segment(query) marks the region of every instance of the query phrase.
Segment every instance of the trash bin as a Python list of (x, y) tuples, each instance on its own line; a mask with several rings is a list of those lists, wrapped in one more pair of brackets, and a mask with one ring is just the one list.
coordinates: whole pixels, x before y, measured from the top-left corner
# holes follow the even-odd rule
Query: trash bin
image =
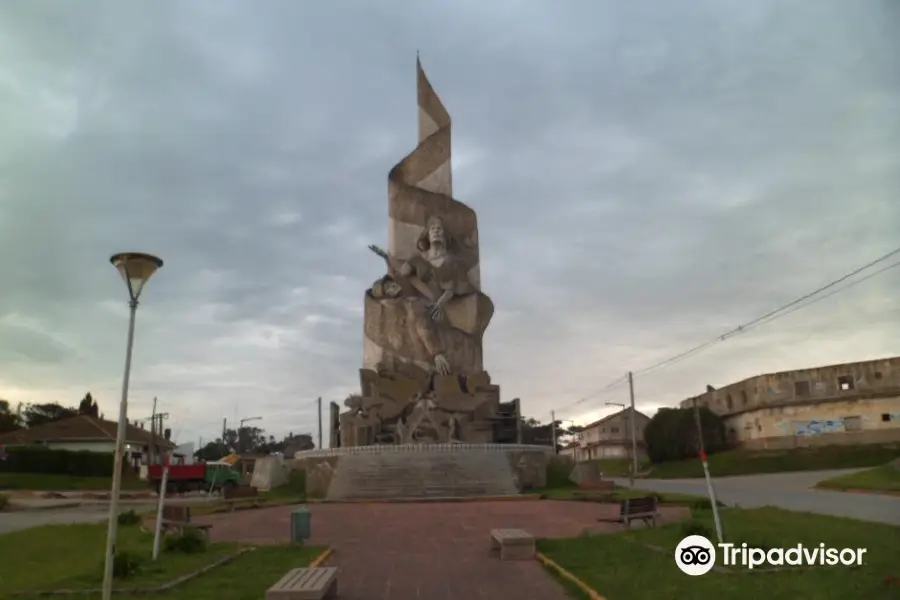
[(311, 514), (307, 507), (297, 507), (291, 514), (291, 543), (301, 545), (311, 537)]

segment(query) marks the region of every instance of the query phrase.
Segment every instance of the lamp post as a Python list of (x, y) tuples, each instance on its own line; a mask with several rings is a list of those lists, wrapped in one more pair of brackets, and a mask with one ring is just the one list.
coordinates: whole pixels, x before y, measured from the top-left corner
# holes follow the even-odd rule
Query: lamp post
[(102, 600), (112, 600), (113, 567), (116, 551), (119, 497), (120, 496), (125, 433), (127, 426), (127, 401), (131, 364), (136, 312), (140, 295), (145, 284), (157, 270), (163, 266), (163, 260), (151, 255), (140, 253), (121, 253), (111, 257), (110, 261), (117, 269), (125, 281), (129, 294), (129, 303), (130, 313), (124, 372), (117, 427), (113, 479), (110, 499), (108, 529), (105, 560), (105, 568), (102, 589)]
[(241, 431), (243, 430), (245, 422), (257, 421), (263, 418), (259, 416), (254, 417), (248, 417), (240, 419), (238, 431), (237, 430), (238, 438), (238, 453), (241, 453), (243, 450), (243, 445), (241, 435)]

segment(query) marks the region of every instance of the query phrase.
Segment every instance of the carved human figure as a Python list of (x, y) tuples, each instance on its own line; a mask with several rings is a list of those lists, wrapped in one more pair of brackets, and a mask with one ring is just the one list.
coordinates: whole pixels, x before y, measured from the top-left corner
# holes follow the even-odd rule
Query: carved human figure
[(427, 420), (435, 430), (440, 433), (442, 429), (441, 423), (436, 418), (436, 411), (438, 407), (434, 392), (418, 393), (411, 399), (413, 406), (407, 418), (402, 417), (398, 422), (396, 430), (401, 444), (412, 443), (418, 440), (416, 438), (417, 431), (421, 424)]
[(425, 228), (417, 240), (417, 248), (420, 254), (405, 261), (398, 261), (389, 257), (387, 253), (376, 245), (368, 246), (371, 250), (386, 260), (390, 274), (397, 279), (407, 280), (415, 291), (431, 302), (430, 313), (433, 320), (438, 321), (443, 319), (445, 306), (455, 298), (473, 293), (477, 291), (470, 281), (468, 273), (471, 264), (466, 252), (446, 230), (443, 219), (439, 216), (432, 216), (427, 220)]
[(438, 334), (435, 321), (432, 315), (433, 307), (425, 298), (411, 290), (407, 290), (388, 275), (374, 283), (370, 292), (374, 299), (390, 301), (394, 300), (400, 303), (404, 309), (408, 328), (411, 336), (420, 340), (430, 356), (433, 363), (435, 372), (442, 375), (450, 375), (451, 369)]
[(457, 418), (454, 416), (452, 416), (448, 424), (449, 427), (448, 440), (449, 443), (461, 443), (461, 440), (459, 438), (459, 424)]

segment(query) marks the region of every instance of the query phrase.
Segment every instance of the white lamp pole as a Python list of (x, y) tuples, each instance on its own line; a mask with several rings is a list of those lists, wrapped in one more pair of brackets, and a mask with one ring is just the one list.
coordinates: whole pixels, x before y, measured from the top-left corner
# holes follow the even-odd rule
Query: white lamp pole
[(105, 559), (105, 568), (102, 589), (102, 600), (111, 600), (113, 583), (113, 567), (116, 550), (118, 523), (118, 511), (121, 487), (125, 435), (127, 427), (127, 403), (133, 344), (136, 312), (141, 291), (154, 272), (163, 266), (162, 260), (152, 255), (139, 253), (121, 253), (111, 257), (110, 261), (119, 271), (127, 286), (130, 298), (129, 302), (130, 312), (125, 364), (117, 429), (113, 477), (109, 508), (108, 532)]

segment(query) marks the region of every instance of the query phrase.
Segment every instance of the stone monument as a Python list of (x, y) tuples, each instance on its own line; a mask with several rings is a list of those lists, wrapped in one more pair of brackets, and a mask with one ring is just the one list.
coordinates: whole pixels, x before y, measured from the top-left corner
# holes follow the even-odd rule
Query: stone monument
[(453, 198), (451, 164), (451, 119), (417, 60), (418, 146), (390, 170), (388, 178), (388, 209), (389, 223), (387, 251), (374, 244), (368, 248), (383, 260), (386, 272), (364, 294), (364, 360), (360, 371), (361, 393), (346, 399), (347, 411), (334, 418), (338, 408), (332, 407), (332, 440), (342, 447), (365, 446), (374, 444), (447, 443), (514, 443), (518, 441), (519, 402), (500, 403), (500, 392), (483, 367), (483, 337), (494, 312), (493, 302), (481, 289), (477, 219), (475, 210)]

